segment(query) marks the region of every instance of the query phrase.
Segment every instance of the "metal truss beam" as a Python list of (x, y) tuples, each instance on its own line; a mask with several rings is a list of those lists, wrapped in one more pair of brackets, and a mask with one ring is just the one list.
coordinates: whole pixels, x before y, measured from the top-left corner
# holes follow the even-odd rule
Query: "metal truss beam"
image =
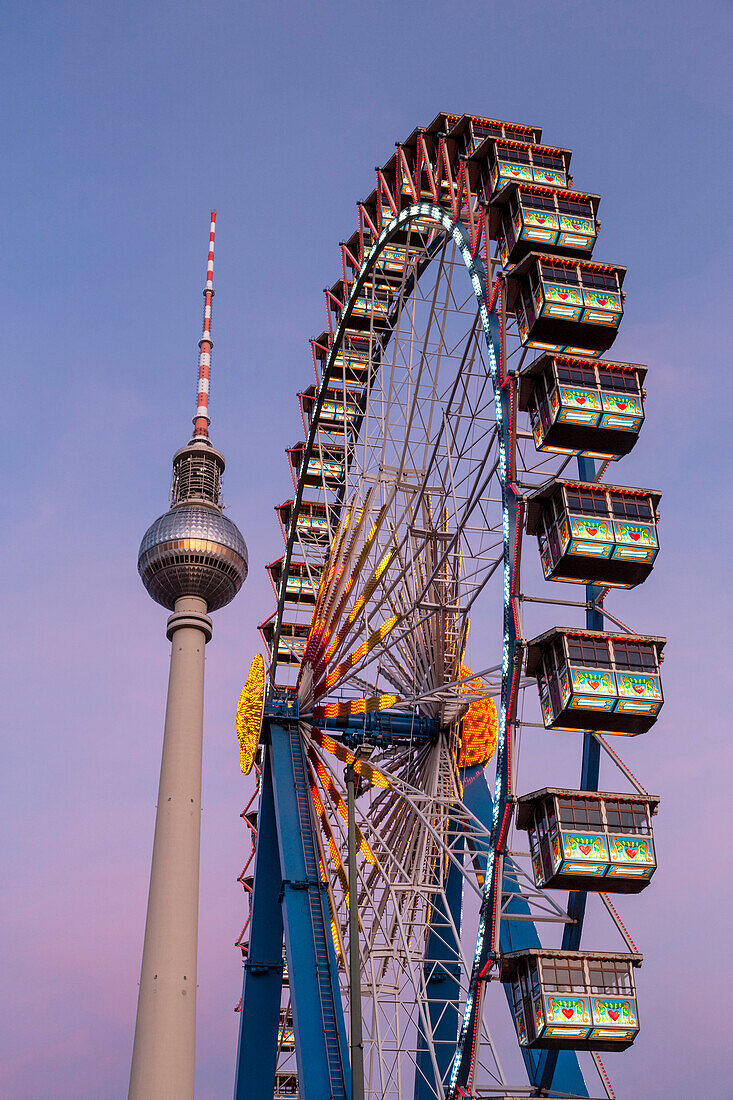
[(424, 1033), (419, 1029), (414, 1092), (415, 1100), (432, 1100), (436, 1094), (442, 1095), (447, 1074), (454, 1056), (460, 1021), (459, 997), (460, 993), (460, 942), (462, 907), (464, 842), (455, 846), (454, 853), (459, 863), (450, 862), (446, 875), (445, 900), (437, 893), (432, 912), (423, 965), (428, 1014), (439, 1076), (439, 1081), (433, 1081), (433, 1064)]
[[(572, 1050), (540, 1052), (521, 1049), (530, 1082), (535, 1086), (542, 1084), (544, 1088), (551, 1089), (553, 1094), (588, 1097), (588, 1093), (576, 1054)], [(532, 921), (526, 919), (530, 912), (529, 906), (521, 895), (512, 866), (508, 860), (509, 867), (503, 876), (502, 889), (503, 894), (515, 894), (516, 898), (507, 903), (499, 931), (500, 949), (502, 953), (541, 946), (539, 937)], [(483, 768), (479, 765), (466, 770), (463, 776), (463, 801), (467, 808), (489, 828), (491, 828), (493, 804)], [(548, 1073), (547, 1057), (548, 1052), (556, 1056), (550, 1074), (550, 1081), (545, 1084), (542, 1080)], [(510, 987), (507, 983), (504, 988), (512, 1018), (513, 1010)], [(512, 920), (513, 913), (520, 919)]]

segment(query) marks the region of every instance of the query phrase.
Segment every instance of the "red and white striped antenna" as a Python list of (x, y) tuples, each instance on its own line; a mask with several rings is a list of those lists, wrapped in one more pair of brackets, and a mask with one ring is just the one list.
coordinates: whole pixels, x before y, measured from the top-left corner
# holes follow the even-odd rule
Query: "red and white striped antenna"
[(203, 332), (199, 344), (200, 350), (196, 417), (194, 419), (194, 439), (208, 440), (209, 436), (208, 428), (210, 421), (208, 410), (212, 340), (211, 335), (211, 324), (212, 302), (214, 294), (213, 283), (213, 268), (216, 212), (212, 210), (210, 218), (210, 235), (205, 288), (203, 293), (205, 302), (204, 309)]

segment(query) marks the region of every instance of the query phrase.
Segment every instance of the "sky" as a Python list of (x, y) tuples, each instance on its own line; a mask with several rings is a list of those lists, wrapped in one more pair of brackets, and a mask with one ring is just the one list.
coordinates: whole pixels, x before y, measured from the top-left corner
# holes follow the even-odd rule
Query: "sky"
[[(169, 653), (164, 611), (147, 596), (136, 573), (138, 540), (167, 505), (171, 455), (191, 433), (209, 210), (217, 208), (211, 437), (226, 456), (225, 500), (250, 549), (250, 576), (235, 602), (217, 614), (207, 654), (196, 1097), (206, 1100), (232, 1095), (241, 973), (236, 941), (246, 913), (238, 876), (249, 846), (239, 814), (246, 796), (233, 729), (233, 708), (274, 597), (263, 567), (282, 552), (273, 507), (291, 494), (284, 449), (303, 437), (295, 393), (313, 379), (308, 340), (324, 329), (323, 288), (340, 276), (339, 242), (354, 232), (357, 201), (373, 190), (373, 166), (387, 162), (396, 142), (443, 110), (542, 125), (547, 142), (572, 148), (575, 186), (603, 194), (598, 258), (628, 266), (626, 314), (613, 355), (649, 364), (647, 419), (639, 444), (618, 472), (622, 483), (662, 488), (661, 555), (647, 584), (608, 603), (642, 632), (668, 636), (664, 711), (651, 733), (621, 745), (623, 756), (647, 788), (662, 796), (657, 832), (660, 867), (649, 890), (617, 906), (646, 959), (639, 975), (641, 1034), (631, 1050), (606, 1058), (619, 1098), (728, 1097), (733, 1066), (729, 1039), (731, 759), (728, 697), (730, 387), (729, 383), (731, 111), (731, 0), (666, 0), (423, 2), (138, 2), (37, 2), (2, 7), (3, 172), (5, 468), (3, 689), (0, 821), (2, 844), (0, 1095), (15, 1100), (112, 1100), (127, 1093), (149, 871)], [(543, 774), (572, 735), (539, 735), (531, 741), (532, 773)]]

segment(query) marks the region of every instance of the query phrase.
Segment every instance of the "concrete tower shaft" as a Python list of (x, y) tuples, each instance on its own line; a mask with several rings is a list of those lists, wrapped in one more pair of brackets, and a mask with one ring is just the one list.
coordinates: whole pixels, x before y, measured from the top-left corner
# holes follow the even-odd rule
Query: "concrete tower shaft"
[(193, 439), (174, 455), (170, 510), (153, 523), (142, 539), (138, 559), (139, 575), (152, 598), (172, 611), (165, 630), (172, 646), (149, 894), (129, 1093), (130, 1100), (193, 1100), (194, 1090), (198, 915), (205, 646), (213, 634), (209, 613), (232, 601), (247, 575), (247, 547), (237, 527), (223, 515), (220, 490), (225, 458), (209, 442), (208, 394), (209, 390), (215, 216), (212, 212), (205, 291), (204, 329), (200, 344), (199, 375)]

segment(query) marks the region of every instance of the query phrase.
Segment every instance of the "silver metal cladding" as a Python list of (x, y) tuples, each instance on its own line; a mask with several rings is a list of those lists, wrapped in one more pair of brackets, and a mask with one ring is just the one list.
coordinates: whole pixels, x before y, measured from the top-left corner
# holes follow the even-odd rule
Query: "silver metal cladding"
[(212, 612), (231, 602), (246, 578), (248, 570), (247, 546), (237, 527), (216, 508), (200, 504), (181, 504), (158, 518), (149, 528), (141, 542), (138, 558), (138, 569), (142, 580), (151, 598), (172, 611), (177, 598), (184, 596), (198, 596), (206, 600), (208, 612)]

